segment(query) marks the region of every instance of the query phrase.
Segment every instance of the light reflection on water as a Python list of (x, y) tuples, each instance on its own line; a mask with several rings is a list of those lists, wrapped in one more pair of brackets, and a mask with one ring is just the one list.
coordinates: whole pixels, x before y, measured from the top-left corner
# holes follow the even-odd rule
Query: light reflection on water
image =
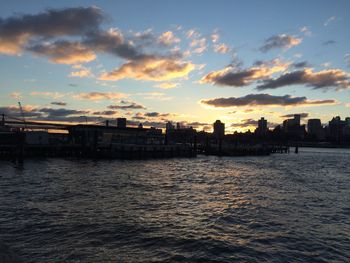
[(100, 161), (51, 159), (26, 161), (22, 170), (15, 167), (9, 162), (0, 162), (0, 240), (9, 245), (27, 262), (121, 262), (178, 261), (182, 262), (205, 261), (230, 262), (235, 259), (250, 262), (273, 261), (350, 261), (350, 151), (342, 149), (300, 149), (299, 154), (277, 154), (266, 157), (250, 157), (224, 158), (200, 156), (196, 159), (181, 159), (134, 161)]

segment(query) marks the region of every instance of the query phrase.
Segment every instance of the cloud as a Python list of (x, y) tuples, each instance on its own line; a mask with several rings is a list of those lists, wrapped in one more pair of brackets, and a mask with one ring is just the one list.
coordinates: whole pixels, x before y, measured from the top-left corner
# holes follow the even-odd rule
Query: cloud
[(105, 73), (101, 74), (99, 78), (102, 80), (120, 80), (126, 78), (131, 78), (139, 80), (158, 81), (165, 81), (178, 78), (186, 77), (196, 66), (190, 62), (184, 62), (170, 58), (164, 57), (155, 57), (151, 56), (146, 58), (130, 61), (127, 62), (120, 67), (110, 72)]
[(284, 49), (288, 49), (292, 47), (300, 44), (302, 40), (301, 38), (296, 38), (296, 37), (285, 34), (279, 34), (281, 35), (276, 35), (272, 36), (266, 40), (264, 44), (260, 49), (260, 51), (264, 52), (264, 53), (269, 51), (273, 49), (280, 49), (280, 48)]
[(176, 37), (172, 31), (168, 31), (163, 33), (158, 37), (158, 43), (162, 44), (163, 45), (167, 46), (178, 43), (181, 41), (180, 39)]
[(168, 117), (173, 115), (168, 113), (151, 112), (150, 112), (148, 112), (144, 114), (144, 116), (153, 118), (156, 117)]
[(259, 62), (254, 66), (250, 68), (244, 69), (237, 69), (236, 67), (230, 66), (222, 70), (216, 71), (211, 72), (205, 76), (200, 80), (200, 83), (211, 83), (215, 85), (224, 86), (242, 87), (251, 84), (252, 82), (270, 77), (273, 73), (284, 71), (289, 67), (290, 63), (284, 63), (277, 59), (265, 62)]
[(162, 82), (164, 83), (157, 84), (155, 87), (163, 89), (172, 89), (178, 87), (179, 84), (178, 83), (168, 82)]
[(111, 105), (107, 107), (110, 109), (117, 109), (124, 110), (141, 109), (146, 109), (146, 107), (140, 104), (138, 104), (134, 102), (121, 101), (121, 104), (125, 104), (123, 105)]
[[(125, 36), (118, 28), (112, 28), (105, 30), (100, 28), (105, 16), (98, 7), (83, 8), (50, 9), (36, 15), (27, 15), (15, 16), (0, 20), (0, 52), (13, 55), (18, 54), (23, 50), (31, 52), (39, 56), (47, 57), (50, 62), (64, 64), (81, 64), (93, 61), (99, 53), (107, 53), (125, 60), (121, 66), (109, 72), (105, 72), (100, 75), (100, 79), (107, 80), (118, 80), (126, 78), (131, 78), (139, 80), (166, 81), (176, 78), (186, 77), (191, 71), (195, 69), (195, 65), (187, 61), (182, 61), (183, 56), (179, 49), (168, 49), (170, 45), (179, 43), (180, 39), (171, 31), (166, 31), (156, 38), (150, 29), (141, 33), (130, 33)], [(89, 77), (94, 75), (86, 67), (70, 73), (70, 77)], [(197, 40), (196, 49), (201, 47), (203, 40)]]
[(294, 114), (288, 114), (280, 116), (282, 118), (293, 118), (295, 114), (301, 115), (299, 116), (303, 119), (304, 119), (308, 117), (309, 115), (309, 113), (296, 113)]
[(217, 43), (219, 40), (220, 36), (217, 30), (215, 30), (210, 36), (210, 38), (212, 42), (213, 43)]
[(52, 104), (50, 105), (62, 106), (66, 106), (67, 104), (67, 103), (60, 101), (54, 101), (50, 103)]
[(55, 117), (62, 117), (74, 115), (78, 115), (90, 113), (88, 111), (82, 110), (77, 110), (61, 108), (57, 109), (47, 108), (42, 108), (37, 111), (46, 114), (48, 118)]
[[(8, 117), (11, 117), (18, 118), (22, 119), (22, 115), (20, 110), (18, 106), (8, 106), (6, 107), (0, 107), (0, 114), (4, 114)], [(41, 113), (38, 113), (36, 108), (34, 107), (22, 107), (23, 111), (23, 114), (25, 118), (28, 118), (41, 116)]]
[(23, 97), (22, 96), (21, 92), (13, 92), (9, 94), (10, 96), (11, 97), (17, 100), (19, 100)]
[(85, 36), (83, 44), (98, 52), (103, 52), (111, 54), (125, 59), (132, 60), (141, 59), (146, 56), (141, 52), (140, 53), (140, 48), (135, 47), (132, 42), (126, 41), (121, 31), (117, 29), (113, 28), (106, 31), (99, 30), (91, 32)]
[(91, 68), (82, 67), (80, 70), (71, 72), (69, 75), (71, 77), (77, 77), (81, 78), (86, 77), (92, 77), (93, 75), (90, 69)]
[(292, 64), (293, 67), (296, 68), (302, 68), (309, 67), (309, 63), (306, 61), (300, 61), (302, 62), (297, 62)]
[(346, 89), (350, 87), (350, 83), (349, 74), (339, 69), (331, 69), (323, 70), (318, 72), (314, 72), (309, 68), (304, 69), (284, 74), (276, 79), (270, 79), (264, 80), (263, 84), (256, 87), (258, 90), (273, 89), (279, 88), (284, 86), (295, 85), (305, 85), (314, 89), (322, 89), (333, 88), (337, 90)]
[(193, 53), (200, 54), (204, 53), (205, 50), (206, 52), (207, 47), (206, 42), (206, 38), (196, 38), (192, 40), (190, 44), (190, 47), (193, 48)]
[(300, 28), (300, 32), (304, 34), (306, 36), (311, 36), (312, 34), (311, 29), (310, 31), (310, 27), (306, 26), (302, 26), (304, 27)]
[(108, 100), (112, 100), (119, 99), (127, 97), (127, 95), (122, 93), (106, 92), (107, 93), (101, 92), (91, 92), (87, 93), (80, 93), (73, 95), (73, 98), (81, 100), (89, 100), (93, 101)]
[(334, 16), (332, 16), (328, 18), (327, 19), (324, 23), (324, 26), (327, 26), (331, 23), (336, 20), (336, 17)]
[[(24, 115), (26, 119), (45, 121), (73, 122), (81, 122), (86, 120), (82, 117), (87, 117), (89, 121), (105, 120), (100, 117), (93, 117), (96, 116), (111, 116), (116, 115), (117, 111), (100, 111), (80, 110), (61, 108), (57, 108), (55, 109), (46, 107), (44, 108), (40, 108), (36, 106), (25, 105), (23, 108)], [(0, 114), (4, 113), (9, 119), (13, 118), (17, 119), (22, 120), (22, 116), (20, 110), (18, 106), (9, 106), (7, 107), (0, 107)]]
[(165, 95), (167, 94), (160, 92), (145, 92), (143, 93), (137, 93), (133, 95), (143, 96), (142, 97), (143, 99), (147, 99), (154, 100), (165, 101), (170, 100), (173, 98)]
[(229, 126), (236, 128), (245, 128), (255, 126), (259, 125), (258, 124), (258, 120), (250, 119), (244, 119), (242, 120), (238, 123), (233, 123)]
[(267, 94), (251, 94), (241, 97), (216, 98), (214, 99), (201, 100), (200, 103), (204, 105), (220, 108), (234, 107), (251, 106), (298, 106), (315, 105), (313, 106), (322, 105), (332, 105), (337, 103), (337, 101), (332, 99), (324, 100), (309, 100), (305, 97), (293, 97), (290, 95), (278, 96)]
[(119, 112), (111, 110), (106, 110), (108, 111), (98, 111), (92, 112), (93, 115), (104, 116), (112, 116), (117, 114)]
[(229, 46), (227, 46), (227, 45), (223, 43), (221, 44), (214, 45), (214, 51), (217, 53), (225, 54), (229, 52), (230, 50)]
[(90, 31), (94, 31), (104, 19), (103, 15), (100, 9), (94, 6), (85, 8), (81, 7), (61, 9), (49, 9), (44, 12), (34, 15), (18, 15), (6, 18), (7, 19), (0, 19), (0, 53), (12, 55), (19, 54), (28, 41), (34, 38), (42, 37), (47, 38), (61, 36), (69, 36), (82, 35)]
[(191, 29), (186, 32), (186, 36), (188, 39), (192, 38), (196, 38), (200, 37), (200, 35), (197, 31), (196, 29)]
[(56, 92), (46, 92), (34, 91), (30, 93), (31, 96), (44, 97), (50, 98), (57, 99), (61, 98), (67, 95), (66, 93)]
[(85, 46), (78, 42), (58, 41), (53, 43), (39, 44), (29, 47), (26, 49), (40, 56), (44, 56), (48, 57), (49, 61), (60, 64), (73, 64), (84, 63), (89, 62), (95, 60), (96, 56), (94, 52), (89, 48)]
[(327, 40), (329, 41), (325, 41), (321, 44), (325, 46), (330, 45), (336, 44), (336, 41), (332, 40)]

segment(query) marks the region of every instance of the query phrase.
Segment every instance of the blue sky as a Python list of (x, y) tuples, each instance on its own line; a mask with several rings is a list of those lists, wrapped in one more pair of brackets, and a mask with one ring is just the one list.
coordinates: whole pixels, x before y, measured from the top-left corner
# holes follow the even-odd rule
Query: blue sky
[(252, 129), (256, 120), (264, 115), (272, 126), (282, 122), (286, 115), (293, 113), (308, 113), (308, 118), (320, 118), (325, 123), (337, 114), (344, 118), (349, 116), (350, 90), (349, 68), (350, 60), (349, 1), (114, 1), (12, 1), (1, 5), (0, 14), (0, 88), (2, 92), (0, 99), (0, 109), (7, 114), (15, 116), (17, 100), (21, 101), (29, 118), (79, 121), (82, 115), (93, 121), (126, 117), (134, 123), (143, 122), (147, 125), (161, 126), (166, 120), (181, 121), (200, 129), (207, 128), (218, 118), (226, 123), (227, 131)]

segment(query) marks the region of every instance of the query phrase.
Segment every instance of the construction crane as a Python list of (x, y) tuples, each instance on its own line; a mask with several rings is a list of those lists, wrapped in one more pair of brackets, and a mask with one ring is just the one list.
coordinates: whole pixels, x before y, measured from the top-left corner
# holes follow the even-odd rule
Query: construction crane
[(19, 108), (21, 113), (23, 124), (24, 122), (24, 130), (26, 130), (26, 128), (27, 128), (24, 114), (23, 109), (21, 103), (22, 102), (18, 102)]

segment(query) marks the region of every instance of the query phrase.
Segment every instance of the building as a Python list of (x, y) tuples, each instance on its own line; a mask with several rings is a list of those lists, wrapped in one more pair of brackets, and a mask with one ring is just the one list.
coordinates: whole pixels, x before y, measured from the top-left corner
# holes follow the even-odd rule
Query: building
[(180, 129), (167, 129), (166, 133), (167, 141), (168, 144), (179, 143), (192, 143), (196, 140), (195, 139), (197, 132), (193, 127), (183, 127)]
[(214, 124), (213, 125), (213, 135), (217, 138), (223, 138), (225, 134), (225, 124), (220, 121), (221, 120), (216, 120)]
[(120, 128), (126, 128), (126, 124), (127, 122), (126, 118), (117, 118), (117, 127)]
[(112, 126), (90, 125), (77, 125), (69, 127), (69, 134), (70, 142), (74, 144), (78, 144), (90, 147), (98, 143), (107, 144), (127, 144), (150, 145), (157, 145), (164, 144), (164, 136), (161, 129), (150, 128), (128, 127), (123, 128)]
[(322, 128), (321, 120), (319, 119), (309, 119), (307, 125), (307, 133), (308, 131), (309, 138), (311, 138), (319, 140), (324, 140), (325, 138), (325, 134), (323, 126)]
[(329, 121), (328, 131), (328, 135), (329, 139), (335, 141), (339, 141), (343, 139), (344, 133), (344, 129), (347, 125), (347, 123), (348, 122), (341, 120), (340, 116), (335, 116), (337, 117), (333, 117), (331, 121)]
[(173, 122), (168, 121), (166, 124), (166, 132), (169, 133), (167, 132), (175, 129), (175, 126), (171, 123)]
[(262, 136), (267, 134), (269, 130), (268, 129), (267, 124), (267, 120), (263, 118), (262, 116), (260, 120), (258, 120), (258, 126), (255, 130), (255, 134)]
[(300, 125), (300, 123), (301, 115), (297, 114), (295, 114), (293, 119), (288, 119), (283, 121), (283, 131), (287, 136), (288, 137), (292, 139), (304, 139), (305, 135), (305, 125)]

